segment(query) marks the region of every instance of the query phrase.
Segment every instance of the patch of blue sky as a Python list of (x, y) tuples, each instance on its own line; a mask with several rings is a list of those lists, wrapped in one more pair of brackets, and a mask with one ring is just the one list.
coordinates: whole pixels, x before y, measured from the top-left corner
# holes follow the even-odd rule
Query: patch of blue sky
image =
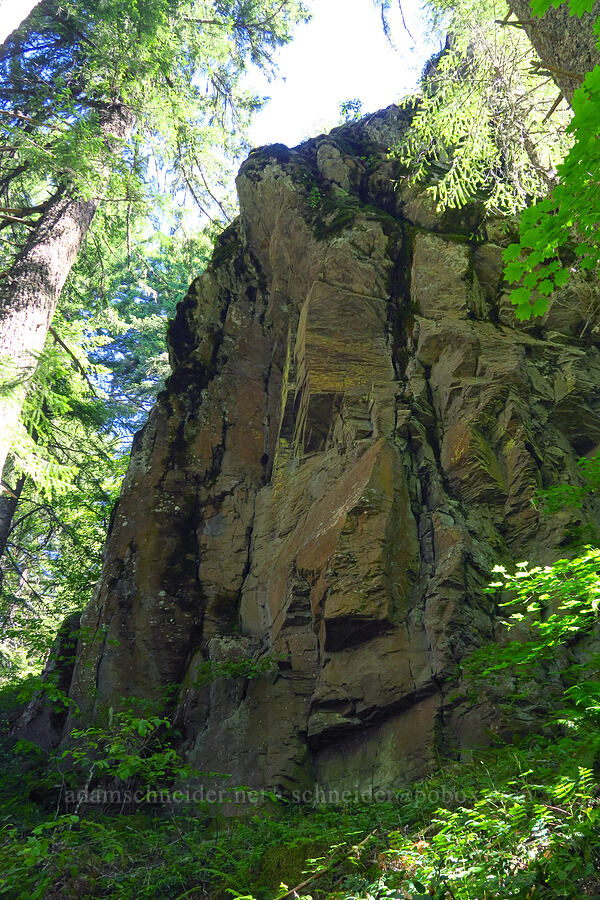
[(350, 100), (360, 100), (365, 114), (385, 107), (414, 92), (426, 61), (440, 49), (440, 36), (428, 31), (427, 18), (417, 0), (402, 0), (402, 13), (394, 0), (389, 11), (391, 42), (384, 35), (379, 11), (371, 0), (313, 0), (309, 3), (312, 14), (311, 21), (298, 27), (291, 43), (280, 49), (276, 57), (280, 74), (272, 82), (254, 71), (248, 81), (249, 88), (262, 96), (269, 96), (270, 100), (255, 117), (249, 133), (253, 147), (276, 142), (293, 146), (310, 137), (329, 130), (339, 124), (341, 103)]

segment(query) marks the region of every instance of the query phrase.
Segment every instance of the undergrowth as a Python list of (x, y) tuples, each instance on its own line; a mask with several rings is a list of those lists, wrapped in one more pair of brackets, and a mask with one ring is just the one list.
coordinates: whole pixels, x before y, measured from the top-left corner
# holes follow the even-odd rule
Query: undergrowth
[[(385, 802), (324, 804), (314, 791), (315, 803), (301, 805), (234, 786), (224, 793), (229, 808), (206, 802), (193, 802), (175, 787), (223, 776), (193, 772), (177, 754), (179, 736), (168, 715), (145, 701), (130, 700), (87, 728), (72, 731), (70, 747), (47, 755), (33, 745), (10, 740), (7, 727), (0, 738), (0, 896), (19, 900), (57, 900), (61, 898), (252, 900), (386, 900), (506, 900), (580, 900), (600, 897), (600, 657), (597, 651), (600, 586), (600, 551), (588, 547), (580, 557), (541, 568), (520, 564), (512, 575), (502, 568), (490, 590), (498, 593), (506, 610), (505, 639), (476, 653), (464, 665), (465, 685), (474, 690), (504, 683), (507, 721), (546, 688), (550, 710), (538, 735), (524, 734), (441, 765), (435, 774), (385, 798)], [(263, 676), (265, 666), (241, 660), (228, 668), (204, 672), (203, 679)], [(0, 709), (7, 721), (20, 695), (16, 687), (0, 691)], [(94, 789), (107, 783), (135, 800), (94, 799)], [(244, 803), (231, 816), (231, 799), (237, 792)]]
[(580, 734), (549, 739), (532, 738), (518, 745), (498, 746), (442, 768), (438, 773), (407, 788), (391, 802), (340, 806), (297, 806), (280, 801), (264, 809), (250, 808), (233, 818), (224, 818), (204, 804), (181, 811), (166, 804), (158, 810), (141, 809), (126, 816), (96, 812), (57, 814), (50, 785), (40, 782), (40, 769), (30, 762), (26, 770), (16, 756), (6, 760), (8, 777), (4, 780), (1, 799), (0, 896), (28, 900), (51, 898), (168, 898), (172, 900), (237, 897), (270, 900), (283, 896), (335, 900), (364, 898), (434, 898), (446, 900), (490, 900), (494, 898), (554, 898), (559, 900), (600, 897), (600, 800), (594, 764), (600, 748), (600, 735)]

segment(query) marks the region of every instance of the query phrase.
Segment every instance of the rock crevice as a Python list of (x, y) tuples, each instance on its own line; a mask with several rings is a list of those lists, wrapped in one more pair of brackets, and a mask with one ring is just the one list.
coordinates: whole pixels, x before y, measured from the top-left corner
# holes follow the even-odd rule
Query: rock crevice
[[(526, 558), (547, 561), (572, 524), (569, 512), (543, 519), (532, 502), (539, 487), (576, 475), (576, 456), (598, 444), (600, 356), (592, 329), (579, 338), (585, 313), (577, 296), (557, 295), (541, 325), (519, 327), (502, 284), (503, 223), (484, 222), (478, 209), (437, 217), (425, 196), (408, 187), (389, 152), (409, 126), (410, 113), (392, 107), (291, 150), (278, 144), (252, 153), (238, 175), (241, 216), (221, 237), (207, 271), (193, 283), (168, 332), (173, 374), (137, 440), (109, 537), (103, 578), (86, 613), (70, 692), (86, 716), (128, 695), (157, 697), (173, 682), (181, 685), (177, 702), (185, 757), (200, 770), (226, 772), (237, 783), (292, 792), (318, 784), (333, 789), (393, 788), (429, 769), (440, 751), (470, 746), (489, 724), (490, 708), (483, 702), (476, 711), (449, 698), (464, 655), (495, 636), (494, 603), (483, 590), (495, 562)], [(273, 672), (250, 680), (219, 677), (208, 685), (197, 680), (203, 664), (266, 656), (277, 661)]]

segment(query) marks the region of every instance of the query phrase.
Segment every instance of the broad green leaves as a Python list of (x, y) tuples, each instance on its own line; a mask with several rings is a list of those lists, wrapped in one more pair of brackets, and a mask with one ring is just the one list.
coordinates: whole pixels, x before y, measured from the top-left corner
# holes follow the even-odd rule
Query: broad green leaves
[[(568, 130), (575, 138), (573, 147), (557, 169), (558, 183), (548, 198), (530, 207), (522, 214), (519, 243), (510, 245), (504, 253), (506, 279), (511, 283), (522, 281), (522, 286), (512, 292), (511, 298), (516, 307), (516, 317), (524, 319), (543, 314), (548, 306), (547, 297), (554, 291), (567, 284), (571, 270), (596, 270), (600, 262), (600, 140), (600, 65), (586, 77), (583, 87), (575, 92), (573, 103), (574, 116)], [(561, 247), (575, 241), (576, 262), (564, 266), (560, 257)]]
[[(560, 7), (566, 0), (531, 0), (531, 10), (534, 15), (540, 17), (544, 15), (551, 7), (556, 8)], [(581, 17), (586, 12), (591, 12), (594, 6), (595, 0), (569, 0), (570, 14)]]
[[(469, 0), (430, 0), (430, 6), (453, 36), (451, 45), (429, 70), (430, 87), (420, 99), (401, 158), (407, 164), (409, 180), (423, 183), (441, 207), (461, 207), (474, 200), (493, 213), (522, 213), (520, 240), (505, 251), (506, 282), (516, 286), (511, 295), (519, 320), (546, 313), (552, 293), (568, 284), (572, 271), (596, 272), (600, 263), (600, 65), (588, 73), (581, 88), (574, 92), (572, 121), (563, 107), (556, 107), (556, 86), (540, 80), (534, 57), (529, 71), (524, 63), (531, 48), (523, 32), (509, 26), (496, 6), (487, 25), (485, 6), (476, 9)], [(570, 15), (579, 16), (592, 10), (594, 0), (570, 0)], [(532, 14), (543, 16), (551, 6), (559, 7), (562, 0), (532, 0)], [(592, 30), (600, 35), (600, 19)]]
[[(575, 91), (572, 104), (574, 114), (567, 131), (573, 136), (573, 145), (557, 169), (557, 183), (549, 197), (536, 203), (524, 212), (521, 221), (519, 244), (512, 244), (504, 253), (506, 279), (510, 283), (522, 282), (521, 286), (512, 291), (511, 299), (516, 308), (516, 317), (523, 320), (544, 314), (548, 308), (550, 295), (568, 283), (571, 273), (577, 270), (596, 272), (600, 263), (600, 64), (585, 76), (582, 87)], [(594, 0), (570, 0), (570, 14), (579, 16), (592, 11)], [(541, 16), (552, 6), (559, 7), (564, 0), (531, 0), (533, 14)], [(561, 253), (567, 244), (574, 244), (575, 261), (567, 263), (561, 259)], [(600, 23), (599, 19), (594, 28), (596, 34)]]
[(531, 566), (521, 563), (513, 574), (500, 565), (495, 568), (499, 579), (491, 585), (491, 589), (509, 593), (511, 598), (500, 605), (508, 611), (507, 622), (509, 626), (526, 622), (532, 635), (531, 639), (486, 649), (488, 660), (484, 674), (506, 668), (522, 667), (522, 675), (527, 675), (526, 667), (536, 662), (547, 661), (557, 654), (562, 644), (575, 637), (589, 634), (598, 622), (598, 601), (600, 597), (600, 549), (587, 548), (585, 554), (573, 560), (560, 560), (552, 566)]

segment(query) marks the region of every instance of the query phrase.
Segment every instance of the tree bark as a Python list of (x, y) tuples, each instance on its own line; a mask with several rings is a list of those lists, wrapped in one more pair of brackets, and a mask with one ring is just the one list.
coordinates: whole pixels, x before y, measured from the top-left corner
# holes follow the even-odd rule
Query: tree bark
[(597, 46), (597, 37), (592, 30), (594, 24), (600, 15), (600, 0), (596, 2), (591, 13), (585, 13), (581, 18), (570, 15), (569, 5), (565, 2), (559, 9), (550, 8), (541, 18), (533, 17), (530, 6), (529, 0), (508, 0), (510, 9), (523, 26), (532, 44), (545, 67), (564, 94), (568, 102), (572, 102), (574, 90), (581, 86), (584, 75), (600, 63), (600, 53)]
[[(61, 291), (100, 203), (99, 199), (78, 199), (63, 188), (54, 195), (42, 217), (8, 272), (0, 281), (0, 474), (4, 469), (6, 459), (27, 391), (45, 341)], [(116, 144), (113, 139), (127, 140), (135, 124), (133, 113), (121, 104), (116, 103), (101, 114), (101, 128), (107, 145)]]
[(2, 586), (3, 578), (2, 559), (6, 550), (10, 534), (12, 523), (26, 479), (25, 474), (18, 477), (15, 485), (0, 495), (0, 589)]

